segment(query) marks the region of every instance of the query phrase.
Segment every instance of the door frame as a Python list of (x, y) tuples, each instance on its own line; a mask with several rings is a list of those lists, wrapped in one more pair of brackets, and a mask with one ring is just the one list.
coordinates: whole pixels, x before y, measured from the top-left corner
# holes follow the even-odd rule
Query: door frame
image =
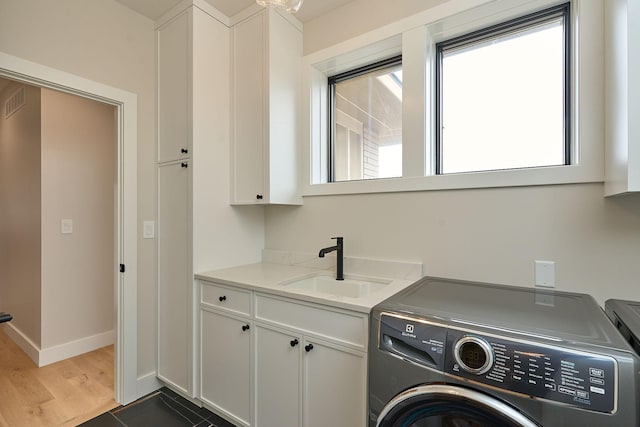
[(137, 399), (137, 212), (137, 95), (126, 91), (0, 52), (0, 77), (6, 78), (32, 85), (60, 91), (112, 105), (116, 108), (117, 165), (115, 246), (116, 250), (116, 263), (126, 265), (126, 272), (115, 274), (116, 337), (115, 352), (114, 397), (117, 402), (124, 405)]

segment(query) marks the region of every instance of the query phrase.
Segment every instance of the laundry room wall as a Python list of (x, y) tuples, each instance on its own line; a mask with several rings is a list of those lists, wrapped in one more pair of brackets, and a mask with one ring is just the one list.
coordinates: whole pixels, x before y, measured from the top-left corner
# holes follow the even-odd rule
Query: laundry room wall
[[(42, 123), (41, 127), (42, 153), (42, 351), (46, 353), (57, 347), (57, 354), (52, 355), (52, 360), (65, 355), (64, 346), (69, 354), (114, 343), (115, 238), (116, 136), (115, 107), (95, 101), (49, 89), (42, 89)], [(72, 220), (70, 234), (62, 231), (61, 220)]]
[(378, 0), (354, 0), (338, 8), (305, 23), (304, 28), (303, 54), (306, 55), (376, 29), (447, 2), (449, 0), (404, 0), (400, 1)]
[[(40, 347), (41, 327), (41, 296), (40, 279), (41, 275), (40, 254), (40, 208), (41, 204), (40, 143), (40, 89), (15, 83), (9, 83), (0, 95), (0, 311), (10, 312), (14, 317), (11, 324), (36, 346)], [(5, 118), (5, 101), (21, 88), (25, 89), (25, 105), (10, 116)]]

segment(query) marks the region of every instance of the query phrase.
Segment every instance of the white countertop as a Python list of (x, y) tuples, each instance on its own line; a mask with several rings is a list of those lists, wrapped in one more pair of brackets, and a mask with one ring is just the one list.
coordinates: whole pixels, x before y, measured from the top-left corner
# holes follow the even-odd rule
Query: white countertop
[(310, 290), (290, 288), (284, 284), (317, 274), (335, 275), (335, 271), (304, 266), (262, 262), (195, 274), (196, 279), (277, 295), (326, 305), (364, 313), (369, 313), (372, 307), (415, 282), (415, 280), (386, 278), (382, 277), (364, 277), (345, 273), (346, 278), (365, 280), (370, 279), (382, 279), (390, 282), (382, 289), (362, 297), (352, 298), (327, 294)]

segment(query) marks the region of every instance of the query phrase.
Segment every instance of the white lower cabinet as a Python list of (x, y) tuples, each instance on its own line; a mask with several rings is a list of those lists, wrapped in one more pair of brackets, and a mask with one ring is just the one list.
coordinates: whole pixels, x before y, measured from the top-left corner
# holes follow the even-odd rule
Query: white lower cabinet
[(214, 411), (238, 425), (257, 427), (366, 427), (366, 353), (368, 337), (368, 315), (332, 307), (202, 281), (201, 310), (201, 400)]
[(246, 319), (238, 318), (202, 309), (201, 314), (201, 332), (202, 336), (201, 349), (201, 397), (202, 401), (218, 411), (227, 418), (239, 425), (249, 426), (251, 417), (251, 323)]
[[(324, 343), (320, 340), (306, 339), (303, 348), (305, 352), (303, 366), (303, 426), (308, 427), (332, 426), (339, 427), (356, 427), (365, 425), (366, 397), (366, 358), (364, 353), (346, 349), (328, 342)], [(305, 351), (311, 347), (310, 351)]]
[(255, 427), (364, 427), (366, 423), (366, 356), (368, 321), (368, 315), (261, 293), (255, 295), (256, 351), (256, 363), (255, 380), (256, 388)]
[(255, 382), (256, 388), (255, 427), (279, 426), (284, 427), (296, 427), (301, 425), (300, 374), (301, 341), (300, 337), (290, 333), (278, 331), (256, 323), (256, 378)]
[(348, 349), (328, 341), (305, 336), (299, 331), (288, 331), (276, 330), (258, 323), (256, 327), (256, 400), (255, 427), (322, 427), (326, 426), (345, 427), (353, 427), (364, 426), (366, 405), (366, 360), (364, 352)]

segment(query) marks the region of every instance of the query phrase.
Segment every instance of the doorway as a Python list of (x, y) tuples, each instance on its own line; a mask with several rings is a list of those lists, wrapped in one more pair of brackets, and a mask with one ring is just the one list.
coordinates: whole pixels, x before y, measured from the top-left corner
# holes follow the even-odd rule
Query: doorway
[(115, 107), (83, 97), (0, 78), (0, 207), (0, 298), (4, 310), (12, 313), (14, 320), (6, 325), (7, 333), (19, 344), (39, 367), (112, 344), (114, 340), (115, 244), (115, 130)]
[(116, 263), (113, 267), (118, 269), (114, 279), (115, 307), (115, 355), (114, 398), (118, 403), (127, 404), (138, 398), (136, 390), (137, 370), (137, 172), (137, 95), (6, 54), (0, 52), (0, 77), (34, 86), (55, 90), (108, 104), (116, 108), (116, 156), (115, 215), (115, 255)]

